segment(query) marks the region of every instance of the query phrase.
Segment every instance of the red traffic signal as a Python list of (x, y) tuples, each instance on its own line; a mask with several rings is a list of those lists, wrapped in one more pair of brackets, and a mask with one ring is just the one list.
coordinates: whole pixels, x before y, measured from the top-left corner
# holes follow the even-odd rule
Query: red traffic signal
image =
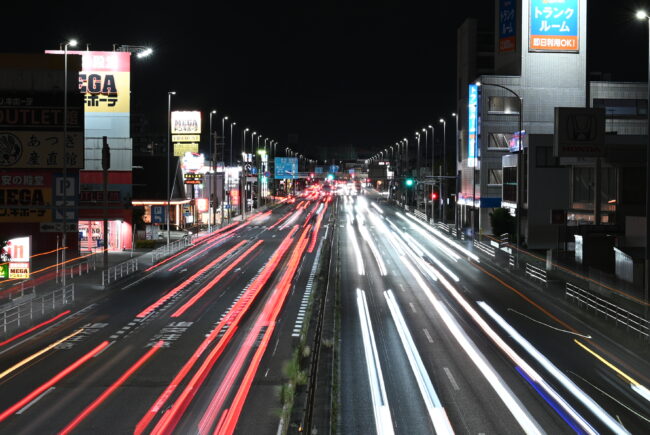
[(438, 200), (439, 196), (437, 192), (432, 192), (430, 195), (431, 200)]

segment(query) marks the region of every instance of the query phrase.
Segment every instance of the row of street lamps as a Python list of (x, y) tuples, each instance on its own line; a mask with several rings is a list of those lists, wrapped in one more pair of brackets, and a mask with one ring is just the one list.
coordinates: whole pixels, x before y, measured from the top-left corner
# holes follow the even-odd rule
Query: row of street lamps
[[(381, 150), (366, 160), (367, 165), (382, 160), (385, 158), (389, 158), (391, 162), (395, 162), (395, 174), (394, 178), (399, 178), (412, 175), (412, 170), (410, 164), (409, 141), (407, 136), (390, 146)], [(422, 136), (421, 133), (424, 133), (424, 167), (428, 167), (428, 137), (429, 129), (431, 132), (431, 195), (433, 194), (436, 175), (435, 174), (435, 127), (430, 124), (414, 132), (414, 136), (417, 145), (416, 152), (416, 179), (421, 179), (422, 175), (420, 158), (422, 154), (420, 145)], [(442, 161), (438, 177), (439, 178), (441, 207), (440, 213), (443, 221), (446, 221), (446, 206), (445, 193), (444, 189), (445, 185), (444, 180), (447, 174), (446, 153), (446, 128), (447, 120), (444, 118), (440, 118), (438, 123), (442, 125), (443, 132), (442, 147)], [(458, 127), (458, 118), (456, 112), (450, 115), (456, 119), (456, 132)], [(432, 208), (431, 212), (432, 218), (434, 213), (432, 201)], [(395, 151), (397, 151), (398, 159), (395, 159)], [(425, 199), (425, 213), (427, 212), (426, 207), (427, 202)], [(421, 180), (426, 185), (430, 183)]]

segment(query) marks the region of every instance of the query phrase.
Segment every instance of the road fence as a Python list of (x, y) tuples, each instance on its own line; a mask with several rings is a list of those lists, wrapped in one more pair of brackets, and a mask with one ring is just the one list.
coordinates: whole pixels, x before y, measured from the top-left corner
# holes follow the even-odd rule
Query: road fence
[(57, 306), (71, 304), (74, 300), (74, 282), (58, 289), (41, 296), (31, 298), (30, 300), (0, 311), (0, 323), (3, 333), (6, 334), (9, 330), (17, 328), (26, 321), (31, 321), (36, 315), (43, 315), (47, 312), (56, 310)]
[(589, 291), (567, 282), (565, 288), (565, 298), (570, 299), (582, 307), (586, 310), (592, 309), (596, 315), (600, 314), (604, 317), (614, 321), (617, 326), (624, 326), (628, 329), (636, 332), (647, 341), (650, 336), (650, 322), (642, 317), (620, 307), (596, 295)]
[(154, 264), (162, 258), (166, 257), (175, 253), (188, 246), (192, 243), (192, 237), (188, 236), (175, 241), (164, 245), (154, 250), (150, 253), (151, 259), (152, 264)]
[(107, 269), (102, 272), (102, 287), (106, 287), (112, 282), (116, 281), (133, 273), (138, 271), (138, 258), (134, 258), (118, 264)]

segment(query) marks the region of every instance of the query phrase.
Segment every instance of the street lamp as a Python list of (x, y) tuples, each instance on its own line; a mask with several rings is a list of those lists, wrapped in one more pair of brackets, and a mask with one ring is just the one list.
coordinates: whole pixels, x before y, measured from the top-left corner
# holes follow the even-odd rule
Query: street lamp
[[(62, 170), (63, 184), (63, 205), (62, 212), (63, 216), (62, 225), (62, 264), (64, 265), (66, 261), (67, 233), (67, 213), (66, 206), (68, 193), (67, 182), (67, 168), (66, 149), (68, 141), (67, 127), (68, 121), (68, 105), (67, 101), (68, 93), (68, 63), (67, 59), (68, 55), (68, 47), (77, 47), (77, 39), (72, 39), (64, 44), (64, 96), (63, 119), (63, 166)], [(63, 270), (62, 284), (65, 288), (66, 282), (66, 277), (65, 270)], [(107, 249), (107, 239), (105, 233), (104, 238), (104, 249)]]
[(229, 166), (233, 167), (232, 166), (233, 162), (232, 158), (233, 148), (233, 129), (237, 122), (232, 122), (230, 125), (230, 143), (229, 162)]
[(209, 145), (210, 159), (215, 163), (214, 153), (213, 138), (213, 134), (212, 121), (213, 115), (217, 114), (217, 110), (212, 110), (211, 112), (210, 110), (209, 123)]
[(254, 152), (254, 139), (257, 134), (256, 130), (255, 132), (254, 130), (251, 135), (251, 154), (255, 153)]
[(223, 160), (225, 163), (225, 120), (228, 120), (229, 118), (228, 116), (224, 116), (222, 119), (222, 141), (223, 147), (222, 149), (224, 150)]
[(242, 132), (242, 147), (241, 151), (243, 155), (244, 154), (246, 153), (245, 141), (246, 143), (246, 133), (251, 130), (249, 128), (245, 128)]
[(440, 199), (442, 202), (442, 222), (446, 224), (446, 191), (445, 187), (446, 181), (445, 177), (447, 172), (446, 169), (446, 121), (443, 117), (439, 121), (443, 126), (443, 153), (442, 176), (440, 182)]
[[(518, 119), (519, 129), (517, 143), (518, 147), (517, 160), (517, 176), (516, 213), (516, 235), (517, 253), (516, 257), (518, 266), (519, 262), (519, 250), (521, 246), (520, 234), (521, 232), (521, 215), (523, 206), (522, 195), (522, 186), (523, 170), (522, 166), (523, 162), (522, 155), (524, 151), (522, 142), (523, 134), (523, 113), (524, 107), (523, 102), (523, 98), (518, 95), (515, 91), (503, 85), (490, 83), (482, 83), (477, 81), (475, 84), (478, 86), (491, 86), (499, 88), (511, 93), (513, 95), (519, 100), (519, 108)], [(475, 157), (476, 159), (479, 153), (475, 152)], [(476, 145), (478, 147), (478, 141)]]
[(168, 111), (167, 115), (168, 119), (168, 129), (167, 133), (168, 137), (167, 154), (167, 181), (166, 185), (167, 189), (166, 197), (167, 203), (166, 217), (167, 233), (167, 247), (169, 247), (170, 239), (170, 215), (171, 211), (170, 178), (170, 168), (171, 162), (170, 158), (171, 140), (171, 99), (172, 95), (176, 95), (176, 91), (168, 91)]
[[(456, 231), (457, 236), (458, 234), (459, 227), (458, 206), (458, 201), (460, 186), (460, 181), (458, 178), (458, 172), (457, 167), (455, 168), (456, 178), (456, 193), (454, 205), (454, 220)], [(458, 138), (458, 129), (459, 117), (457, 113), (452, 113), (451, 115), (455, 120), (455, 150), (454, 152), (457, 157), (456, 160), (456, 165), (458, 161), (458, 156), (460, 156), (460, 146)]]
[[(650, 297), (650, 112), (648, 112), (648, 122), (647, 124), (648, 132), (647, 136), (648, 140), (648, 146), (646, 152), (646, 235), (645, 275), (644, 298), (646, 304)], [(641, 20), (645, 20), (648, 24), (649, 31), (650, 32), (650, 16), (644, 11), (641, 10), (636, 13), (636, 17)], [(650, 58), (649, 56), (648, 63), (648, 101), (650, 101)], [(649, 33), (649, 54), (650, 57), (650, 33)], [(647, 304), (646, 306), (646, 314), (647, 312)]]

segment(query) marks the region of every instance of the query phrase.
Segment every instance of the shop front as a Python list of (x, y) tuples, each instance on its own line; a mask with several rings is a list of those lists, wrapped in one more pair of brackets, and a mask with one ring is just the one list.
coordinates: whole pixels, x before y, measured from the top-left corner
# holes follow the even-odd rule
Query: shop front
[(104, 234), (103, 220), (79, 220), (79, 238), (80, 248), (82, 252), (92, 252), (103, 249), (105, 239), (108, 243), (107, 246), (109, 251), (121, 251), (131, 249), (132, 245), (132, 225), (122, 220), (108, 220), (108, 236)]

